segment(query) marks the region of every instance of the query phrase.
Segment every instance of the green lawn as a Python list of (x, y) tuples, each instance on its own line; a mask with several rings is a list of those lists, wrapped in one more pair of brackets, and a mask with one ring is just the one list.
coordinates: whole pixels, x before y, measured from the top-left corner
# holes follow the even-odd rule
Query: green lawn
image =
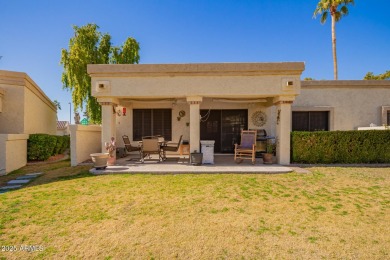
[[(94, 176), (88, 173), (89, 167), (69, 167), (69, 161), (47, 165), (28, 166), (6, 177), (0, 177), (0, 183), (27, 172), (43, 171), (45, 174), (23, 189), (0, 195), (0, 249), (4, 250), (6, 246), (16, 246), (17, 252), (0, 252), (0, 256), (10, 259), (40, 258), (113, 259), (308, 259), (390, 259), (390, 168), (309, 168), (310, 174), (291, 173), (274, 175), (264, 174), (189, 174), (167, 175), (129, 174)], [(34, 252), (25, 252), (28, 248), (38, 249)]]

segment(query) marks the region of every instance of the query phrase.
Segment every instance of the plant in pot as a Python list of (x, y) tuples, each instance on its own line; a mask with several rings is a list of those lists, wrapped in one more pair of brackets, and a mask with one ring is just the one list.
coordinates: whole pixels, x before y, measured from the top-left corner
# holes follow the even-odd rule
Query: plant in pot
[(114, 165), (116, 160), (116, 142), (114, 137), (111, 137), (111, 138), (110, 142), (105, 142), (105, 147), (109, 155), (107, 162), (108, 165)]
[(266, 151), (263, 155), (263, 163), (266, 164), (272, 164), (273, 162), (273, 156), (275, 149), (275, 143), (274, 143), (270, 140), (268, 140), (266, 146)]

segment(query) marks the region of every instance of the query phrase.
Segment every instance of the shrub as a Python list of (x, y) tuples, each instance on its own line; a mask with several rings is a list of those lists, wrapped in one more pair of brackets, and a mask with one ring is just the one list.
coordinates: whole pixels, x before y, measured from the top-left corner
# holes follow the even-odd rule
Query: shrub
[(29, 137), (28, 141), (27, 154), (28, 158), (27, 158), (29, 161), (34, 160), (45, 160), (49, 158), (51, 156), (54, 149), (53, 145), (55, 138), (51, 138), (50, 135), (46, 134), (31, 134)]
[(31, 134), (28, 140), (27, 155), (29, 161), (42, 161), (47, 160), (50, 156), (63, 153), (70, 145), (70, 136), (59, 136), (44, 134)]
[(390, 131), (368, 130), (370, 131), (347, 131), (313, 132), (292, 132), (291, 137), (291, 161), (297, 163), (383, 163), (390, 163)]

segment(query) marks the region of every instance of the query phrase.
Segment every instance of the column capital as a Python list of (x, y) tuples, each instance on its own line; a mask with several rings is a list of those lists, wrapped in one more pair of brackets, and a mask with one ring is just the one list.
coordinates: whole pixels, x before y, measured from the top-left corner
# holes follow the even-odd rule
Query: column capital
[(116, 98), (110, 98), (105, 97), (101, 98), (97, 98), (97, 102), (101, 105), (111, 105), (115, 106), (119, 104), (119, 100)]
[(274, 97), (273, 101), (274, 105), (285, 104), (292, 104), (295, 99), (295, 96), (276, 96), (278, 97)]
[(186, 98), (187, 102), (191, 105), (192, 104), (199, 104), (203, 101), (203, 97), (199, 96), (190, 96)]

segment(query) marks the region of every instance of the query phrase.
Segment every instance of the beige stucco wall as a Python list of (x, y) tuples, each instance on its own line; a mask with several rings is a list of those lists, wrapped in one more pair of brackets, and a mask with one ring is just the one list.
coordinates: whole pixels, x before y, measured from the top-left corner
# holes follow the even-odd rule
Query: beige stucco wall
[(28, 134), (39, 133), (56, 134), (56, 108), (52, 102), (29, 76), (25, 73), (0, 70), (0, 88), (4, 90), (2, 106), (2, 111), (0, 114), (0, 133), (7, 133), (11, 134), (18, 133), (23, 133)]
[(44, 133), (48, 134), (55, 135), (57, 130), (57, 124), (56, 109), (46, 102), (43, 101), (40, 96), (35, 93), (29, 88), (25, 88), (24, 104), (25, 108), (24, 119), (25, 128), (24, 129), (25, 133)]
[(8, 174), (8, 173), (20, 168), (26, 165), (27, 161), (27, 140), (29, 136), (28, 134), (0, 134), (0, 175)]
[(378, 125), (382, 125), (382, 106), (390, 106), (390, 81), (366, 81), (362, 80), (356, 81), (346, 81), (340, 80), (338, 81), (302, 81), (301, 86), (301, 93), (293, 103), (292, 110), (325, 110), (332, 111), (332, 115), (330, 119), (331, 130), (355, 130), (359, 127), (368, 126), (372, 123)]
[(21, 85), (17, 85), (3, 84), (0, 76), (0, 87), (3, 88), (4, 92), (2, 108), (2, 112), (0, 114), (0, 133), (9, 134), (20, 134), (24, 133), (24, 106), (23, 101), (19, 101), (24, 99), (24, 87)]
[(101, 126), (95, 125), (70, 125), (71, 141), (71, 165), (76, 166), (86, 160), (90, 159), (90, 153), (96, 153), (101, 152)]

